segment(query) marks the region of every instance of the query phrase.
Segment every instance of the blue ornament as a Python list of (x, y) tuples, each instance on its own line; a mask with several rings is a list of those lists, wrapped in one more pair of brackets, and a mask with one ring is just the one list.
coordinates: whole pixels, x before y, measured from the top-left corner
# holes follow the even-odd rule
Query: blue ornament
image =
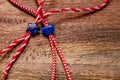
[(39, 34), (40, 29), (35, 23), (33, 24), (30, 23), (28, 29), (27, 28), (26, 32), (31, 32), (31, 35), (34, 36), (38, 34)]
[(49, 25), (42, 28), (42, 33), (46, 36), (50, 36), (48, 35), (54, 34), (54, 25), (52, 24), (47, 24)]

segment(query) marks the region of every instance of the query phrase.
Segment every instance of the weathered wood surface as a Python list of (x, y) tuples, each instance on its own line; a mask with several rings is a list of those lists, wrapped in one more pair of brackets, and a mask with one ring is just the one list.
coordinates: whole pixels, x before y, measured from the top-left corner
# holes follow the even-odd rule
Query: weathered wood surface
[[(73, 76), (73, 80), (120, 80), (120, 0), (111, 0), (110, 4), (105, 8), (102, 10), (98, 12), (86, 15), (70, 12), (58, 13), (48, 18), (50, 22), (55, 24), (56, 30), (55, 34), (56, 38), (60, 45), (66, 59), (72, 75)], [(52, 59), (50, 49), (47, 38), (46, 38), (41, 34), (30, 40), (29, 44), (18, 60), (16, 62), (13, 67), (10, 71), (10, 76), (9, 74), (8, 80), (49, 80), (51, 75), (51, 67)], [(0, 0), (0, 50), (4, 49), (6, 45), (10, 43), (14, 40), (19, 38), (24, 34), (28, 24), (34, 21), (34, 18), (27, 14), (19, 10), (13, 6), (6, 0)], [(55, 8), (66, 7), (89, 7), (94, 6), (101, 3), (103, 1), (101, 0), (46, 0), (45, 7), (48, 11)], [(5, 65), (10, 61), (12, 56), (17, 48), (12, 51), (12, 52), (7, 54), (4, 56), (0, 56), (0, 76), (2, 76)], [(55, 80), (66, 80), (62, 66), (58, 57), (57, 72), (57, 79)], [(27, 6), (35, 10), (36, 6), (34, 3), (34, 0), (18, 0), (18, 1)]]

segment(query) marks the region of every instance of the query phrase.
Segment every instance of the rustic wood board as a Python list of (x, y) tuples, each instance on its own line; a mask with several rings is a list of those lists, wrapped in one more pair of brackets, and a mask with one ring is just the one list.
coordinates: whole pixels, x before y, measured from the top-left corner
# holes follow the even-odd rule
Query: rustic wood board
[[(58, 13), (50, 17), (49, 18), (49, 22), (54, 23), (56, 28), (55, 36), (60, 45), (66, 59), (72, 75), (73, 76), (73, 80), (120, 80), (120, 7), (119, 9), (120, 4), (120, 0), (109, 0), (111, 1), (108, 6), (102, 10), (98, 12), (90, 14), (84, 15), (80, 13), (66, 12), (62, 13)], [(9, 74), (8, 80), (49, 80), (51, 75), (52, 58), (51, 55), (50, 48), (48, 43), (48, 39), (46, 38), (41, 34), (30, 40), (29, 44), (18, 60), (16, 62), (13, 67), (10, 71), (10, 76)], [(7, 0), (0, 0), (0, 50), (4, 49), (6, 45), (10, 44), (13, 40), (17, 39), (24, 34), (28, 24), (34, 21), (34, 18), (11, 5)], [(45, 7), (47, 11), (55, 8), (66, 7), (89, 7), (94, 6), (99, 4), (103, 1), (101, 0), (46, 0)], [(0, 76), (2, 76), (5, 65), (10, 61), (12, 56), (17, 48), (12, 51), (12, 52), (7, 54), (4, 56), (0, 56)], [(57, 79), (55, 80), (66, 80), (62, 66), (58, 57), (57, 72)], [(27, 6), (35, 10), (36, 6), (34, 3), (34, 0), (18, 0), (18, 1)]]

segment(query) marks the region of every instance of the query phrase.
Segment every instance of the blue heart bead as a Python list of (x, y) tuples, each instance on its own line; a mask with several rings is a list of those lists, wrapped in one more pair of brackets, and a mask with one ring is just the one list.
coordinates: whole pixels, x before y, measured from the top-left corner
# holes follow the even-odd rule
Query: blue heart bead
[(33, 31), (32, 36), (34, 36), (38, 34), (39, 32), (39, 30), (37, 29)]
[(39, 34), (40, 29), (35, 23), (33, 24), (30, 23), (28, 29), (27, 28), (26, 32), (31, 32), (31, 35), (34, 36), (38, 34)]
[(46, 36), (50, 36), (48, 35), (54, 34), (54, 25), (52, 24), (47, 24), (49, 25), (42, 28), (42, 33)]

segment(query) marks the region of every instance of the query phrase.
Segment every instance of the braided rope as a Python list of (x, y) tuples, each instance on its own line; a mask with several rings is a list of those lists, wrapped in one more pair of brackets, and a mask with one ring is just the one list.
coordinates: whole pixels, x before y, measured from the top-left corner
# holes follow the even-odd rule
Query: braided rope
[(54, 44), (52, 40), (52, 38), (53, 37), (49, 36), (49, 40), (51, 48), (52, 55), (53, 59), (52, 68), (52, 73), (51, 80), (55, 80), (55, 77), (56, 73), (55, 75), (56, 71), (56, 54), (54, 48)]
[[(51, 36), (49, 36), (49, 41), (51, 49), (52, 55), (52, 61), (53, 59), (52, 63), (53, 61), (52, 66), (52, 73), (51, 80), (55, 80), (56, 70), (56, 54), (54, 48), (54, 44), (51, 38)], [(48, 20), (46, 19), (43, 21), (42, 22), (44, 26), (48, 26)], [(41, 7), (41, 10), (42, 16), (46, 13), (43, 7)], [(36, 0), (39, 7), (40, 6), (42, 5), (40, 3), (43, 1), (41, 0)], [(40, 18), (40, 14), (39, 16), (38, 20)], [(37, 20), (36, 19), (36, 21), (37, 21)]]
[(68, 80), (72, 80), (72, 78), (70, 74), (69, 67), (68, 69), (67, 64), (62, 52), (61, 51), (59, 45), (55, 39), (53, 35), (48, 36), (50, 37), (50, 38), (53, 42), (57, 50), (59, 56), (63, 65), (63, 67), (64, 69)]
[[(60, 12), (67, 11), (82, 12), (93, 12), (101, 9), (109, 3), (109, 0), (104, 0), (104, 2), (100, 5), (95, 7), (89, 8), (63, 8), (59, 9), (51, 10), (50, 11), (46, 13), (43, 7), (43, 5), (45, 1), (46, 0), (36, 0), (38, 4), (38, 7), (36, 11), (26, 7), (18, 3), (17, 1), (13, 0), (7, 0), (9, 1), (16, 6), (21, 9), (32, 14), (32, 15), (36, 16), (35, 23), (38, 24), (40, 22), (42, 22), (46, 28), (48, 26), (48, 22), (47, 17), (55, 13)], [(3, 79), (4, 78), (6, 80), (9, 73), (8, 73), (14, 63), (25, 48), (29, 41), (31, 34), (31, 32), (26, 33), (22, 38), (21, 38), (15, 41), (4, 49), (4, 50), (1, 51), (0, 54), (5, 54), (3, 53), (7, 52), (12, 49), (20, 43), (22, 42), (22, 43), (21, 47), (20, 47), (12, 58), (12, 59), (7, 65), (4, 71)], [(51, 48), (53, 59), (52, 73), (51, 80), (55, 80), (56, 68), (56, 54), (54, 48), (55, 47), (57, 51), (63, 65), (63, 67), (64, 69), (68, 80), (72, 80), (72, 78), (70, 74), (70, 72), (67, 66), (66, 60), (64, 58), (63, 53), (62, 53), (58, 44), (53, 35), (49, 35), (49, 40)], [(39, 14), (42, 13), (42, 15)]]
[(36, 11), (33, 10), (22, 5), (17, 2), (18, 1), (12, 0), (7, 0), (9, 1), (16, 6), (21, 9), (30, 13), (32, 13), (32, 15), (34, 15)]
[[(37, 18), (36, 23), (38, 23), (42, 21), (49, 16), (55, 13), (59, 12), (68, 11), (81, 12), (93, 12), (97, 10), (99, 10), (103, 8), (108, 4), (110, 0), (104, 0), (102, 4), (101, 5), (89, 8), (63, 8), (59, 9), (51, 10), (43, 15), (41, 18), (39, 18), (40, 16)], [(18, 3), (14, 0), (9, 0), (9, 1), (18, 7), (29, 12), (29, 13), (33, 13), (31, 14), (36, 15), (36, 11), (35, 11), (24, 6)], [(46, 0), (40, 0), (42, 1), (38, 0), (38, 3), (42, 3), (39, 5), (40, 7), (41, 8), (45, 1)], [(40, 10), (39, 8), (38, 12)], [(38, 13), (37, 12), (37, 14), (38, 14)], [(39, 20), (38, 21), (38, 19), (39, 19)]]
[[(60, 52), (60, 48), (57, 47), (59, 47), (58, 44), (55, 39), (53, 35), (50, 35), (49, 38), (49, 40), (51, 48), (53, 59), (52, 73), (51, 80), (55, 80), (56, 70), (56, 56), (54, 48), (54, 46), (56, 47), (58, 52), (61, 59), (61, 61), (65, 70), (67, 78), (69, 79), (67, 80), (72, 80), (72, 78), (69, 72), (69, 70), (67, 66), (66, 62), (61, 51)], [(47, 19), (44, 19), (46, 20), (42, 21), (45, 27), (47, 27), (48, 23)], [(43, 7), (42, 6), (41, 12), (43, 17), (46, 13)], [(38, 5), (40, 6), (39, 2), (40, 3), (42, 1), (38, 0), (37, 1)], [(40, 17), (40, 16), (39, 15), (39, 17)], [(54, 45), (54, 44), (55, 44), (56, 45)]]
[[(67, 11), (82, 12), (91, 12), (102, 9), (105, 5), (108, 5), (106, 4), (110, 1), (108, 0), (104, 0), (104, 2), (100, 5), (95, 7), (89, 8), (80, 8), (82, 9), (78, 8), (64, 8), (52, 10), (46, 13), (44, 9), (43, 7), (42, 9), (42, 6), (45, 0), (36, 0), (38, 4), (38, 10), (36, 11), (36, 15), (37, 17), (35, 21), (37, 24), (42, 21), (45, 26), (49, 25), (48, 24), (48, 22), (46, 18), (51, 15), (58, 12)], [(56, 79), (53, 77), (55, 77), (56, 65), (56, 58), (55, 54), (56, 56), (54, 49), (54, 45), (56, 48), (58, 53), (63, 65), (64, 69), (66, 73), (66, 75), (68, 79), (68, 80), (72, 80), (72, 78), (70, 74), (69, 70), (67, 66), (67, 64), (63, 56), (63, 53), (62, 53), (58, 44), (53, 35), (50, 35), (49, 38), (49, 40), (51, 48), (53, 58), (53, 62), (52, 75), (51, 80), (52, 80)], [(40, 15), (40, 10), (42, 14), (42, 16), (40, 16)]]
[(109, 0), (104, 0), (104, 2), (100, 5), (95, 7), (87, 8), (63, 8), (59, 9), (51, 10), (45, 14), (43, 14), (45, 15), (41, 17), (38, 21), (39, 22), (40, 22), (49, 16), (55, 13), (64, 11), (68, 11), (81, 12), (93, 12), (101, 9), (105, 7), (109, 2)]
[[(56, 55), (54, 49), (54, 45), (57, 49), (57, 51), (61, 59), (61, 61), (65, 70), (67, 78), (69, 79), (67, 80), (72, 80), (72, 78), (69, 72), (69, 70), (67, 66), (66, 62), (61, 51), (60, 50), (59, 46), (53, 35), (50, 35), (49, 38), (49, 40), (51, 48), (53, 58), (53, 62), (52, 73), (51, 80), (55, 80), (56, 68)], [(48, 22), (46, 18), (44, 21), (45, 22), (42, 21), (44, 25), (46, 28), (48, 26)], [(42, 15), (43, 17), (46, 13), (43, 7), (41, 10)], [(41, 2), (39, 1), (41, 0), (37, 1), (37, 2)], [(39, 5), (40, 7), (40, 4)]]
[(0, 54), (3, 54), (14, 48), (14, 47), (20, 43), (24, 40), (24, 38), (20, 38), (22, 39), (19, 39), (15, 41), (9, 45), (4, 49), (0, 52)]
[(23, 37), (15, 41), (9, 45), (4, 49), (1, 51), (0, 50), (0, 54), (3, 54), (9, 51), (10, 50), (11, 50), (20, 43), (26, 38), (26, 35), (23, 36)]
[(9, 71), (12, 67), (14, 63), (19, 57), (22, 52), (25, 48), (29, 41), (31, 34), (29, 31), (26, 35), (25, 33), (26, 37), (25, 36), (24, 41), (22, 43), (21, 47), (20, 47), (12, 58), (12, 59), (7, 65), (4, 71), (4, 75), (3, 76), (4, 80), (6, 80), (9, 73), (8, 74)]
[[(4, 69), (4, 75), (3, 75), (3, 78), (5, 80), (7, 79), (9, 73), (9, 71), (12, 67), (16, 60), (19, 58), (20, 55), (22, 52), (24, 50), (29, 41), (31, 35), (31, 32), (26, 33), (23, 37), (13, 42), (13, 43), (8, 46), (6, 48), (0, 52), (0, 54), (2, 54), (14, 48), (15, 46), (22, 42), (22, 44), (21, 47), (17, 51), (14, 56), (12, 57), (12, 60), (7, 64), (6, 68)], [(20, 6), (21, 8), (24, 8), (25, 11), (27, 9), (27, 10), (31, 10), (22, 6), (22, 5), (20, 5), (15, 2), (14, 2), (14, 0), (9, 0), (13, 2), (13, 4), (15, 3), (16, 5)], [(38, 9), (41, 9), (38, 7)], [(36, 12), (37, 13), (37, 12)], [(38, 15), (37, 15), (38, 16)], [(23, 41), (23, 42), (22, 42)]]
[[(48, 22), (47, 18), (43, 20), (42, 21), (44, 25), (44, 26), (48, 26)], [(43, 8), (41, 9), (42, 15), (43, 17), (45, 13), (46, 15), (45, 9)], [(38, 22), (39, 22), (39, 21), (38, 20)]]
[(37, 25), (39, 22), (38, 21), (40, 17), (40, 13), (42, 8), (42, 6), (45, 1), (46, 0), (40, 0), (42, 1), (37, 0), (38, 4), (38, 8), (36, 12), (36, 16), (37, 16), (35, 21)]

